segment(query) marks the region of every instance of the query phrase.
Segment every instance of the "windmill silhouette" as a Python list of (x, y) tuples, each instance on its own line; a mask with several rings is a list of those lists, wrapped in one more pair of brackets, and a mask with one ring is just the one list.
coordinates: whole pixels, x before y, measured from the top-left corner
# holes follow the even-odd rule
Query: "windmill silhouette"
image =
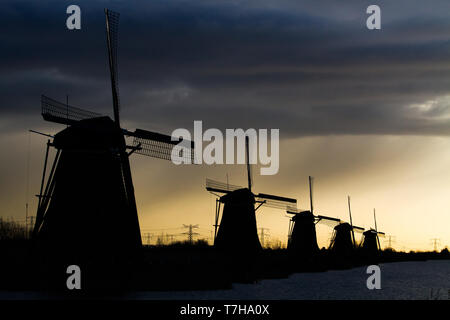
[[(169, 160), (175, 149), (179, 157), (193, 160), (193, 142), (185, 141), (187, 148), (174, 149), (179, 142), (173, 141), (172, 137), (164, 134), (138, 129), (132, 132), (120, 126), (120, 101), (118, 83), (117, 54), (119, 14), (105, 8), (107, 45), (113, 105), (113, 120), (109, 117), (61, 103), (46, 96), (41, 96), (42, 117), (48, 121), (68, 126), (55, 135), (52, 141), (48, 140), (33, 236), (40, 246), (57, 250), (64, 246), (67, 260), (77, 261), (78, 257), (83, 261), (91, 259), (101, 254), (117, 256), (117, 252), (125, 254), (141, 247), (142, 242), (130, 165), (129, 156), (133, 153)], [(50, 146), (56, 148), (56, 154), (48, 176), (46, 171)], [(113, 241), (108, 241), (111, 252), (105, 246), (105, 233), (114, 234)], [(133, 137), (133, 145), (127, 145), (125, 137)]]
[(381, 247), (379, 237), (385, 237), (385, 233), (383, 232), (378, 231), (376, 217), (376, 213), (374, 208), (373, 216), (374, 214), (374, 222), (375, 228), (373, 229), (371, 228), (363, 233), (363, 239), (361, 243), (361, 247), (366, 254), (372, 255), (376, 255), (381, 249)]
[[(268, 207), (286, 210), (288, 208), (295, 210), (297, 203), (296, 199), (261, 193), (255, 194), (252, 191), (252, 178), (251, 167), (249, 157), (249, 140), (246, 135), (246, 158), (247, 176), (248, 184), (247, 188), (220, 182), (209, 179), (206, 180), (206, 190), (217, 196), (215, 214), (215, 221), (214, 246), (221, 249), (228, 249), (246, 252), (254, 252), (261, 249), (261, 245), (258, 237), (257, 230), (255, 212), (263, 205)], [(219, 220), (222, 204), (224, 203), (221, 222), (219, 225)], [(254, 204), (258, 204), (256, 208)]]
[(348, 205), (350, 222), (341, 221), (335, 226), (332, 238), (329, 249), (335, 254), (341, 257), (348, 257), (353, 254), (354, 250), (357, 246), (355, 237), (354, 232), (363, 233), (365, 228), (359, 227), (354, 225), (352, 219), (352, 213), (351, 209), (350, 196), (347, 197)]
[(318, 253), (319, 249), (317, 242), (316, 228), (316, 224), (320, 223), (333, 226), (340, 223), (340, 219), (321, 215), (314, 215), (313, 196), (313, 177), (309, 176), (310, 211), (300, 210), (294, 210), (290, 209), (286, 211), (288, 214), (293, 215), (289, 222), (288, 243), (288, 249), (291, 257), (297, 260), (301, 260), (303, 262), (310, 260), (314, 255)]

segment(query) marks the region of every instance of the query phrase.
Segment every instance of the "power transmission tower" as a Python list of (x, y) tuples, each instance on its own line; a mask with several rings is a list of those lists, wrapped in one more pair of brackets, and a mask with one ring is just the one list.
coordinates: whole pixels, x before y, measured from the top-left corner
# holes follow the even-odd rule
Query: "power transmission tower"
[(164, 232), (162, 232), (160, 236), (157, 239), (156, 245), (157, 244), (159, 246), (161, 246), (165, 244), (164, 237)]
[(437, 251), (437, 247), (440, 243), (440, 239), (438, 238), (435, 238), (431, 239), (431, 241), (434, 247), (434, 251)]
[(199, 233), (193, 232), (193, 229), (199, 228), (198, 224), (196, 225), (191, 225), (193, 224), (187, 225), (183, 224), (184, 229), (185, 228), (188, 228), (188, 232), (182, 233), (188, 235), (188, 241), (191, 245), (193, 241), (193, 236), (195, 235), (199, 235)]
[(388, 248), (391, 248), (392, 250), (392, 243), (393, 243), (397, 242), (395, 241), (395, 237), (390, 235), (389, 235), (387, 240), (384, 241), (388, 243)]
[[(32, 229), (34, 225), (34, 222), (35, 216), (27, 216), (26, 219), (26, 237), (29, 238), (30, 233)], [(29, 230), (30, 228), (31, 230)]]
[(146, 244), (149, 245), (150, 245), (150, 243), (152, 235), (151, 233), (145, 233), (144, 237), (146, 240)]
[(172, 234), (166, 234), (166, 239), (167, 243), (172, 243), (174, 239), (174, 235)]
[(260, 230), (260, 238), (262, 247), (266, 246), (265, 245), (265, 238), (270, 236), (264, 231), (269, 231), (269, 229), (267, 228), (259, 228)]

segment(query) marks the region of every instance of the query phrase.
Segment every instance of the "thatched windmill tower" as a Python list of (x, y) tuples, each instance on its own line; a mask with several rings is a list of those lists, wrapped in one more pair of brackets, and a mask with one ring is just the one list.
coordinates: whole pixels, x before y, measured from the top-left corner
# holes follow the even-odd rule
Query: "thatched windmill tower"
[[(96, 113), (76, 108), (49, 98), (42, 95), (42, 115), (45, 120), (68, 126), (55, 135), (52, 140), (48, 141), (33, 238), (41, 251), (45, 253), (48, 262), (57, 268), (56, 273), (65, 275), (67, 264), (76, 264), (87, 267), (92, 277), (105, 273), (105, 261), (109, 269), (113, 262), (124, 264), (141, 246), (141, 238), (129, 157), (134, 152), (149, 156), (170, 160), (172, 151), (179, 142), (172, 141), (172, 137), (158, 133), (137, 129), (133, 132), (120, 127), (120, 104), (117, 73), (117, 31), (119, 15), (106, 9), (106, 30), (113, 105), (114, 120)], [(57, 150), (50, 172), (47, 175), (47, 165), (50, 146)], [(182, 149), (180, 155), (191, 159), (193, 144), (189, 144), (189, 148)], [(134, 137), (133, 145), (127, 145), (126, 137)]]

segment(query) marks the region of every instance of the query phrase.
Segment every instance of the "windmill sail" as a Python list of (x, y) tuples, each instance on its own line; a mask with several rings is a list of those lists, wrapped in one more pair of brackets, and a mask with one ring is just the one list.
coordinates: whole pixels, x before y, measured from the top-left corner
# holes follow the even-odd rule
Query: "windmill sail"
[[(120, 104), (118, 88), (117, 54), (118, 40), (118, 34), (119, 14), (105, 8), (107, 43), (112, 91), (113, 105), (114, 119), (116, 124), (120, 129)], [(134, 190), (129, 159), (126, 149), (125, 139), (122, 134), (122, 138), (118, 140), (119, 145), (118, 145), (121, 167), (122, 178), (124, 183), (124, 190), (129, 209), (129, 213), (128, 213), (130, 221), (133, 221), (132, 225), (135, 230), (134, 230), (136, 241), (140, 246), (142, 243), (140, 232), (139, 221), (138, 217)]]
[[(167, 135), (149, 131), (140, 129), (136, 129), (135, 132), (126, 132), (126, 135), (134, 137), (133, 144), (136, 149), (136, 153), (139, 154), (167, 160), (171, 160), (174, 147), (180, 144), (180, 141), (172, 141), (174, 137)], [(186, 140), (181, 140), (183, 147), (179, 149), (178, 157), (181, 158), (189, 163), (194, 163), (194, 142)]]
[(323, 224), (328, 226), (332, 228), (336, 227), (339, 224), (343, 222), (340, 219), (336, 218), (319, 215), (317, 217), (317, 223)]
[(94, 118), (103, 116), (101, 114), (81, 109), (55, 100), (44, 95), (41, 95), (41, 112), (44, 120), (57, 123), (68, 125), (72, 125), (80, 120)]
[(310, 176), (309, 177), (309, 184), (310, 200), (310, 211), (313, 215), (314, 214), (313, 203), (313, 186), (314, 178)]
[(249, 142), (249, 138), (247, 135), (245, 138), (246, 147), (246, 151), (247, 173), (248, 184), (248, 188), (251, 193), (252, 190), (252, 174), (250, 161)]
[(274, 195), (259, 193), (259, 194), (255, 196), (257, 201), (263, 202), (265, 206), (272, 207), (270, 208), (284, 209), (286, 210), (291, 209), (291, 210), (296, 208), (297, 204), (297, 200), (292, 198), (283, 197)]
[(206, 179), (206, 190), (211, 192), (228, 193), (233, 191), (236, 190), (244, 188), (245, 187), (235, 185), (231, 185), (226, 183), (221, 182), (210, 179)]
[[(171, 154), (174, 146), (179, 144), (179, 141), (172, 141), (172, 136), (140, 129), (137, 129), (133, 132), (123, 129), (123, 133), (127, 136), (134, 137), (133, 143), (133, 147), (136, 148), (136, 153), (139, 154), (167, 160), (171, 160)], [(66, 125), (73, 125), (81, 120), (103, 117), (100, 113), (89, 111), (60, 102), (44, 95), (41, 95), (41, 112), (44, 120)], [(194, 162), (194, 142), (189, 141), (185, 141), (186, 147), (182, 149), (181, 158)]]
[(113, 98), (114, 118), (116, 123), (120, 124), (120, 101), (118, 85), (117, 51), (118, 43), (118, 35), (119, 13), (114, 12), (108, 9), (105, 9), (106, 23), (107, 44), (108, 50), (109, 63), (111, 83), (112, 93)]
[[(267, 194), (261, 193), (254, 196), (256, 201), (264, 204), (264, 206), (273, 208), (278, 209), (292, 210), (296, 210), (297, 203), (296, 199)], [(230, 185), (226, 183), (221, 182), (210, 179), (206, 179), (206, 190), (212, 192), (222, 193), (227, 194), (240, 189), (244, 189), (244, 187), (235, 185)]]
[(361, 227), (355, 226), (353, 224), (353, 231), (360, 233), (363, 233), (365, 229)]

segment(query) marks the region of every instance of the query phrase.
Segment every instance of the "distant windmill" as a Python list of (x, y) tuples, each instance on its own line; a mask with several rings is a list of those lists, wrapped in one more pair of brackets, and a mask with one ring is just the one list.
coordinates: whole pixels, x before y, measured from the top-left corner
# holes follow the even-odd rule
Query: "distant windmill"
[(377, 226), (376, 215), (375, 208), (373, 214), (374, 215), (374, 219), (375, 227), (374, 229), (371, 228), (363, 233), (363, 239), (361, 243), (361, 246), (364, 251), (369, 254), (373, 254), (378, 252), (381, 248), (379, 237), (384, 237), (386, 233), (382, 232), (379, 232)]
[(319, 215), (314, 215), (313, 202), (313, 177), (309, 176), (310, 211), (303, 211), (288, 209), (287, 213), (294, 216), (289, 220), (288, 245), (288, 249), (292, 257), (305, 260), (310, 258), (320, 250), (317, 244), (316, 227), (316, 223), (323, 223), (334, 226), (340, 222), (340, 219)]
[[(297, 203), (296, 199), (261, 193), (255, 194), (252, 191), (252, 187), (251, 168), (249, 158), (249, 140), (246, 136), (246, 159), (248, 186), (247, 188), (206, 179), (206, 190), (219, 197), (216, 201), (215, 218), (214, 246), (220, 248), (237, 248), (243, 250), (247, 249), (253, 251), (261, 249), (261, 245), (258, 236), (257, 232), (255, 212), (263, 205), (274, 208), (283, 209), (285, 210), (290, 207), (295, 208)], [(219, 219), (222, 202), (224, 205), (221, 222), (219, 226)], [(255, 202), (259, 205), (255, 209)], [(222, 197), (217, 194), (224, 194)]]
[(335, 226), (334, 231), (330, 245), (330, 250), (338, 255), (342, 256), (346, 256), (352, 253), (357, 246), (355, 237), (354, 232), (362, 233), (364, 232), (364, 228), (353, 225), (352, 216), (351, 206), (350, 201), (350, 196), (347, 197), (348, 204), (350, 223), (342, 221), (341, 220), (337, 226)]
[[(114, 234), (112, 246), (117, 252), (122, 248), (124, 252), (142, 245), (133, 184), (129, 160), (129, 156), (133, 153), (169, 160), (174, 146), (179, 143), (170, 136), (137, 128), (133, 133), (120, 127), (120, 102), (118, 84), (117, 55), (119, 14), (105, 8), (107, 45), (112, 95), (114, 120), (94, 112), (83, 110), (54, 100), (43, 95), (41, 100), (42, 115), (45, 120), (69, 126), (55, 135), (52, 142), (48, 141), (36, 219), (32, 237), (49, 246), (65, 246), (78, 252), (77, 254), (72, 252), (72, 256), (86, 255), (89, 251), (104, 250), (104, 233)], [(49, 148), (51, 146), (57, 151), (44, 189)], [(193, 159), (193, 143), (188, 142), (189, 146), (180, 151), (178, 156)], [(133, 144), (128, 146), (124, 137), (134, 137)]]

